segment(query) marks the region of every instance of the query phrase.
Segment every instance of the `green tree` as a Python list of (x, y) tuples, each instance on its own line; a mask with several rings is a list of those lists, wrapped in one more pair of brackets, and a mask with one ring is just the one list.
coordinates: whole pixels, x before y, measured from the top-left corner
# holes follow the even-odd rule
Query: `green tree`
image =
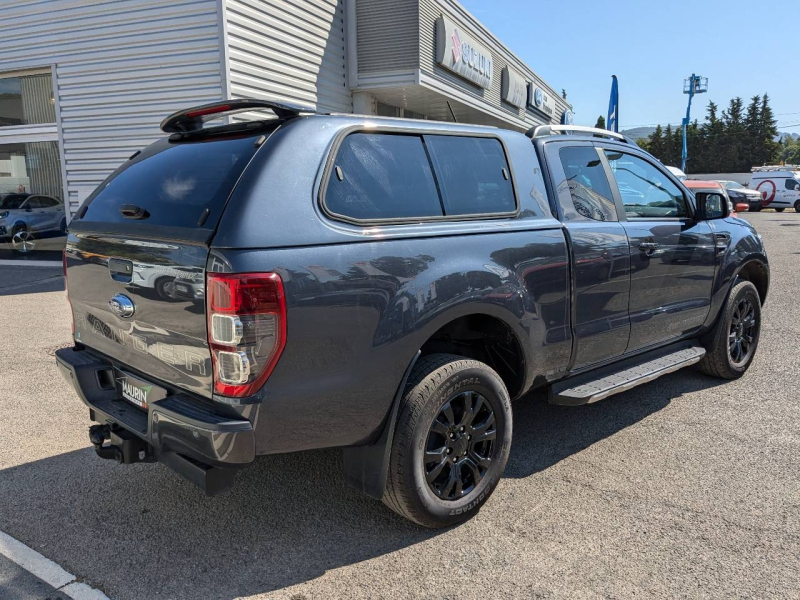
[(746, 132), (741, 141), (740, 150), (740, 158), (743, 164), (757, 164), (760, 160), (759, 155), (763, 154), (760, 143), (762, 137), (761, 132), (762, 127), (760, 110), (761, 108), (761, 97), (757, 95), (752, 97), (744, 118), (744, 125)]
[(668, 124), (664, 131), (664, 137), (662, 155), (660, 159), (665, 165), (676, 166), (680, 164), (680, 150), (678, 136), (673, 132), (671, 124)]
[(785, 135), (778, 143), (778, 149), (777, 162), (782, 162), (786, 164), (793, 164), (795, 157), (800, 155), (800, 145), (791, 135)]
[[(708, 103), (705, 119), (702, 124), (695, 121), (687, 126), (687, 142), (690, 159), (686, 167), (688, 173), (706, 173), (749, 172), (752, 166), (774, 163), (781, 160), (790, 163), (800, 164), (800, 141), (787, 136), (779, 141), (775, 117), (769, 104), (769, 98), (766, 93), (761, 96), (752, 96), (746, 108), (741, 97), (733, 98), (718, 118), (719, 106), (713, 102)], [(640, 144), (666, 165), (680, 165), (683, 135), (681, 127), (673, 129), (670, 124), (663, 128), (659, 125), (650, 137)]]
[(774, 117), (774, 113), (769, 105), (769, 98), (767, 93), (765, 92), (762, 97), (761, 105), (759, 113), (760, 123), (759, 133), (760, 137), (759, 144), (759, 150), (755, 158), (759, 161), (754, 165), (774, 163), (778, 150), (778, 146), (774, 139), (778, 136), (777, 122)]
[(717, 145), (723, 159), (723, 164), (727, 172), (745, 172), (750, 170), (751, 165), (746, 160), (742, 160), (742, 147), (747, 131), (743, 119), (743, 101), (739, 96), (730, 101), (728, 108), (721, 114), (724, 127), (724, 133), (721, 145)]
[(725, 131), (724, 125), (717, 116), (718, 106), (715, 102), (709, 102), (707, 109), (706, 119), (700, 129), (701, 136), (700, 141), (704, 150), (703, 155), (703, 169), (695, 172), (712, 173), (726, 172), (722, 169), (723, 159), (719, 152), (719, 148), (722, 142)]
[(662, 125), (658, 125), (653, 133), (649, 136), (647, 144), (648, 151), (663, 162), (664, 158), (664, 135)]
[(595, 128), (604, 129), (606, 129), (606, 122), (604, 116), (600, 115), (597, 120), (596, 125), (595, 123)]

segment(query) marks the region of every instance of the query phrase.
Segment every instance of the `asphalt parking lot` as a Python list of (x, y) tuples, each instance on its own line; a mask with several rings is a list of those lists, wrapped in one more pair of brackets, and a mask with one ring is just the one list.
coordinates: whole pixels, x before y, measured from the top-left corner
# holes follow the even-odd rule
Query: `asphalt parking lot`
[[(724, 383), (691, 371), (679, 372), (592, 406), (577, 408), (549, 406), (538, 393), (515, 403), (514, 442), (507, 472), (496, 493), (475, 519), (459, 527), (435, 532), (416, 527), (344, 485), (339, 450), (264, 457), (242, 472), (232, 493), (211, 499), (161, 465), (122, 466), (96, 458), (87, 439), (88, 412), (56, 371), (52, 352), (70, 343), (69, 316), (59, 269), (0, 266), (0, 440), (0, 529), (114, 599), (275, 597), (297, 600), (316, 598), (635, 598), (800, 598), (800, 303), (800, 214), (766, 211), (746, 216), (764, 236), (771, 264), (772, 280), (758, 355), (744, 379)], [(61, 598), (0, 557), (0, 598)]]

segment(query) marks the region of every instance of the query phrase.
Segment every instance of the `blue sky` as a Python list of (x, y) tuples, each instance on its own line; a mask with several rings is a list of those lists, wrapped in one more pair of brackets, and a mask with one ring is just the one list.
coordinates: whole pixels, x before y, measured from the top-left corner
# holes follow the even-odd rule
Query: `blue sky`
[(557, 91), (565, 88), (574, 107), (576, 124), (593, 126), (599, 114), (606, 115), (612, 74), (617, 74), (620, 84), (620, 128), (680, 122), (685, 113), (687, 97), (682, 94), (683, 80), (694, 72), (709, 78), (709, 93), (695, 97), (691, 115), (702, 122), (709, 99), (725, 107), (733, 96), (749, 97), (768, 92), (781, 129), (800, 134), (800, 68), (796, 59), (800, 54), (800, 3), (796, 0), (763, 0), (757, 2), (738, 0), (623, 0), (615, 3), (598, 0), (576, 0), (556, 3), (531, 0), (459, 0), (461, 4)]

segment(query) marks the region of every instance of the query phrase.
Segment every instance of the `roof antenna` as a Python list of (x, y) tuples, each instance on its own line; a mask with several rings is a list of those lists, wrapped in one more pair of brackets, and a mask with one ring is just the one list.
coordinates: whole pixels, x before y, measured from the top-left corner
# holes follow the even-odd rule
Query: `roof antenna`
[(455, 123), (458, 123), (458, 121), (455, 115), (451, 105), (449, 101), (446, 101), (448, 107), (450, 111), (452, 117)]

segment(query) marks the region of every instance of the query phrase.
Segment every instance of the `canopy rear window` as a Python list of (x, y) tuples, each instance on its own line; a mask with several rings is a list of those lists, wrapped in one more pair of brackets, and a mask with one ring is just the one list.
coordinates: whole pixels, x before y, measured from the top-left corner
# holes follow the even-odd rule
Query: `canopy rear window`
[(177, 141), (163, 140), (151, 146), (126, 163), (97, 189), (87, 203), (85, 214), (80, 215), (83, 222), (134, 224), (213, 230), (220, 218), (227, 199), (246, 166), (257, 150), (258, 134), (234, 137)]

